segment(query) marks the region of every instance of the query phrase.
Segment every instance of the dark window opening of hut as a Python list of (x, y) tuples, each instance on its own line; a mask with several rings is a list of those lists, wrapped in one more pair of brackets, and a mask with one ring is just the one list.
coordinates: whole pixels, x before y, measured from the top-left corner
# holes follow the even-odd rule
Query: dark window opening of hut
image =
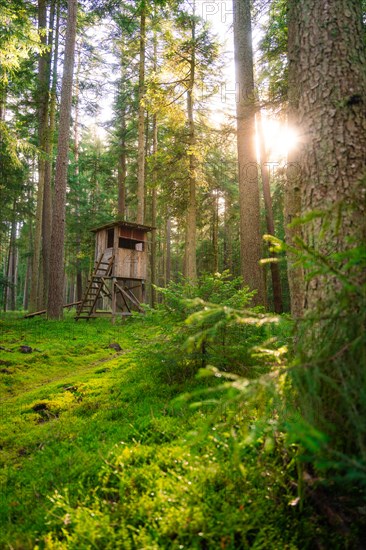
[(107, 248), (113, 248), (114, 244), (114, 228), (107, 230)]
[(119, 241), (119, 248), (140, 251), (142, 252), (144, 249), (144, 243), (143, 241), (139, 241), (132, 239), (128, 239), (120, 236)]

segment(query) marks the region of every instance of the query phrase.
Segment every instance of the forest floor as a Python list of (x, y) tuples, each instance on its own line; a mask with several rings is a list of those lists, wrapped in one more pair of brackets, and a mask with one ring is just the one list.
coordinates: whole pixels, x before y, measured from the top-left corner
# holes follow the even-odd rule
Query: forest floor
[[(7, 314), (0, 319), (0, 381), (1, 403), (0, 458), (0, 548), (19, 549), (41, 548), (56, 549), (237, 549), (244, 548), (267, 549), (344, 548), (339, 538), (309, 504), (301, 506), (296, 478), (297, 465), (291, 447), (278, 449), (259, 436), (253, 443), (241, 446), (235, 424), (225, 425), (223, 415), (210, 423), (205, 405), (189, 406), (187, 400), (175, 399), (182, 394), (207, 390), (213, 381), (170, 369), (168, 341), (174, 328), (161, 318), (152, 314), (115, 323), (103, 319), (76, 323), (71, 316), (59, 323), (38, 318), (25, 320), (18, 314)], [(252, 404), (244, 415), (249, 425), (255, 417), (258, 407)], [(32, 352), (22, 353), (19, 346), (31, 346)], [(120, 351), (108, 346), (119, 343)], [(175, 353), (178, 358), (184, 353), (177, 348)]]

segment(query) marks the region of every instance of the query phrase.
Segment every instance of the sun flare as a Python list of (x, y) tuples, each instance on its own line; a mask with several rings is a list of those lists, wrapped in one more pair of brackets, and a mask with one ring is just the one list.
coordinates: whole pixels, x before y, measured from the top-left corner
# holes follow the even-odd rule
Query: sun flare
[[(268, 160), (276, 161), (280, 161), (287, 158), (288, 153), (296, 146), (297, 138), (295, 130), (286, 124), (274, 119), (264, 116), (262, 116), (261, 124), (262, 124), (265, 145)], [(259, 144), (257, 144), (257, 150), (259, 150)]]

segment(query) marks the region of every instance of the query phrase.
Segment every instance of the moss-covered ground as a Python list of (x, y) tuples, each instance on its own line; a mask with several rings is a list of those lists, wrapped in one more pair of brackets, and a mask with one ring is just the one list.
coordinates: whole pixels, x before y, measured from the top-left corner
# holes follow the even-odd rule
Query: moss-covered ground
[[(0, 318), (0, 389), (1, 393), (0, 472), (0, 548), (19, 549), (41, 548), (58, 549), (159, 549), (234, 549), (238, 548), (277, 549), (332, 548), (342, 547), (312, 508), (299, 506), (299, 488), (296, 482), (296, 465), (290, 449), (277, 451), (277, 444), (259, 439), (251, 445), (240, 446), (240, 429), (207, 423), (206, 409), (201, 407), (176, 406), (174, 399), (182, 393), (207, 388), (211, 381), (193, 376), (192, 370), (186, 376), (170, 370), (171, 351), (164, 356), (174, 326), (152, 314), (111, 324), (110, 319), (76, 323), (71, 316), (59, 323), (37, 318), (26, 320), (19, 315), (8, 315)], [(250, 423), (256, 416), (256, 407), (252, 405), (241, 414), (240, 422)], [(184, 352), (177, 347), (175, 369), (182, 369), (179, 359)], [(21, 353), (21, 345), (31, 346), (32, 353)], [(118, 342), (120, 351), (108, 346)]]

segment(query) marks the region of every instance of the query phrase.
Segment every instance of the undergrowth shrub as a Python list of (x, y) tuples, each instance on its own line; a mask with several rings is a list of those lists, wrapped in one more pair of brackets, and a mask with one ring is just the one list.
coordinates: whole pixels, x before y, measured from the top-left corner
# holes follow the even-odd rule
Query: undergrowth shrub
[(171, 283), (167, 288), (159, 290), (163, 296), (163, 302), (155, 312), (151, 312), (152, 320), (164, 327), (158, 339), (144, 348), (139, 354), (144, 364), (152, 364), (164, 381), (171, 383), (181, 383), (195, 375), (198, 369), (210, 364), (224, 371), (233, 372), (251, 377), (257, 376), (258, 369), (263, 369), (263, 363), (260, 367), (252, 349), (263, 340), (272, 339), (276, 329), (267, 322), (268, 318), (260, 307), (247, 309), (247, 315), (252, 318), (252, 322), (242, 322), (242, 311), (247, 308), (253, 295), (247, 288), (242, 288), (242, 278), (232, 278), (227, 271), (222, 274), (206, 275), (199, 279), (196, 286), (185, 281)]
[(163, 297), (163, 301), (162, 308), (183, 318), (192, 310), (187, 305), (187, 300), (199, 298), (203, 301), (235, 307), (239, 309), (247, 306), (253, 296), (254, 291), (249, 291), (248, 287), (243, 287), (243, 281), (241, 277), (232, 277), (229, 271), (224, 271), (223, 273), (209, 274), (202, 275), (194, 285), (190, 282), (184, 279), (178, 282), (170, 282), (167, 287), (158, 289)]
[[(297, 441), (302, 444), (304, 451), (304, 458), (311, 462), (319, 472), (325, 472), (335, 481), (340, 480), (361, 483), (366, 487), (366, 288), (365, 280), (366, 266), (366, 247), (362, 244), (350, 247), (346, 252), (332, 254), (324, 257), (307, 248), (302, 247), (303, 261), (308, 273), (308, 278), (322, 276), (333, 281), (334, 294), (325, 298), (316, 311), (312, 311), (306, 314), (299, 324), (297, 331), (297, 354), (290, 372), (290, 376), (296, 391), (296, 401), (300, 408), (307, 429), (298, 430)], [(310, 447), (308, 433), (313, 433)], [(292, 428), (294, 439), (296, 430)]]

